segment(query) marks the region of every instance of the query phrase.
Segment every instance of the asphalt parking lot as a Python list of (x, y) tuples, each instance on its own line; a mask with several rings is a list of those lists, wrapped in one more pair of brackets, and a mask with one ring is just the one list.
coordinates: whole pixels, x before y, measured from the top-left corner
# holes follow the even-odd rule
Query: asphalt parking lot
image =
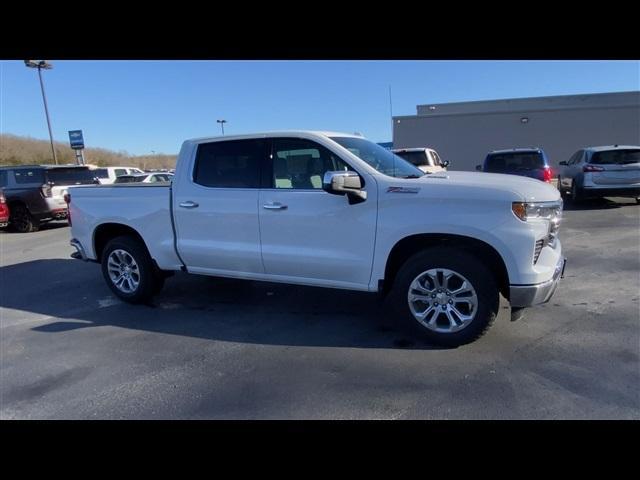
[(574, 207), (567, 205), (561, 236), (568, 261), (564, 279), (550, 303), (528, 311), (526, 318), (511, 324), (506, 305), (489, 333), (473, 344), (455, 349), (434, 348), (392, 329), (384, 319), (375, 296), (363, 293), (201, 277), (179, 274), (169, 279), (153, 306), (133, 306), (118, 302), (104, 283), (98, 265), (70, 259), (69, 227), (53, 223), (36, 233), (22, 234), (0, 231), (0, 376), (0, 418), (5, 419), (560, 419), (640, 419), (640, 207), (628, 199), (609, 199)]

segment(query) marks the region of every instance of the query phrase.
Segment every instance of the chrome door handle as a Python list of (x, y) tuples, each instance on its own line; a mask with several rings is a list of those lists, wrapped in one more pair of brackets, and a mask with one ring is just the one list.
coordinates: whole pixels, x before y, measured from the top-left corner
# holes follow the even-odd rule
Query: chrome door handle
[(287, 209), (287, 205), (285, 205), (278, 203), (273, 203), (269, 204), (265, 204), (264, 203), (263, 208), (271, 210), (282, 210)]
[(198, 203), (191, 201), (187, 201), (185, 202), (181, 202), (179, 205), (180, 207), (189, 209), (198, 207), (199, 205)]

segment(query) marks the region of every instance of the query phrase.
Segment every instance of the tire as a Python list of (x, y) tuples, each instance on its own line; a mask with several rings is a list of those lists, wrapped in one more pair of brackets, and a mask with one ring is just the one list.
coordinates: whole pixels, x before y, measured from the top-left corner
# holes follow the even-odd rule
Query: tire
[(583, 199), (583, 196), (581, 190), (573, 180), (571, 190), (571, 200), (573, 203), (577, 203)]
[(39, 230), (39, 222), (36, 221), (25, 206), (21, 204), (10, 206), (10, 222), (12, 226), (17, 232), (26, 233), (34, 232)]
[[(450, 247), (434, 247), (415, 254), (404, 263), (397, 275), (387, 301), (395, 320), (407, 333), (419, 335), (431, 343), (451, 347), (459, 346), (475, 341), (487, 331), (496, 318), (499, 308), (499, 290), (494, 276), (487, 266), (472, 254), (463, 250)], [(463, 287), (462, 281), (467, 281), (476, 296), (454, 295), (448, 295), (449, 291), (444, 287), (439, 295), (433, 283), (434, 273), (440, 283), (444, 284), (444, 274), (451, 275), (445, 286), (456, 291)], [(412, 311), (429, 310), (433, 308), (423, 321), (427, 324), (434, 321), (430, 327), (420, 322)], [(411, 293), (424, 295), (426, 302), (419, 300), (410, 304), (409, 297)], [(421, 291), (411, 288), (418, 281), (428, 279), (421, 283), (427, 290)], [(471, 318), (465, 321), (452, 310), (452, 305), (459, 312)], [(441, 300), (436, 308), (436, 300)], [(470, 301), (465, 303), (464, 297)], [(469, 305), (475, 301), (475, 306)]]
[(565, 199), (566, 199), (567, 195), (567, 191), (566, 190), (562, 185), (561, 180), (562, 182), (562, 178), (559, 176), (558, 175), (557, 183), (557, 187), (559, 191), (562, 198)]
[(104, 278), (108, 286), (117, 297), (126, 302), (136, 304), (149, 302), (163, 287), (164, 280), (157, 270), (144, 244), (137, 238), (130, 236), (119, 236), (108, 242), (102, 254), (101, 264)]

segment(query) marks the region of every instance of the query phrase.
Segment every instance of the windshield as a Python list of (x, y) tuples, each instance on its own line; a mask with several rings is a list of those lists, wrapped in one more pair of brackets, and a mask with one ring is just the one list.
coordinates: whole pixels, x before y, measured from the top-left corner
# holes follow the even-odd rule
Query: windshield
[(55, 185), (71, 185), (90, 184), (94, 183), (95, 173), (87, 168), (55, 168), (46, 170), (47, 179)]
[(640, 163), (640, 149), (619, 149), (621, 150), (602, 151), (594, 153), (589, 163), (594, 164), (623, 164)]
[(402, 158), (388, 150), (370, 141), (363, 138), (345, 137), (329, 137), (334, 141), (345, 148), (379, 172), (392, 177), (403, 178), (417, 178), (423, 176), (423, 172)]
[(544, 160), (541, 153), (537, 152), (519, 152), (515, 153), (506, 153), (489, 155), (486, 160), (485, 167), (485, 171), (489, 172), (498, 173), (507, 171), (530, 170), (544, 168)]

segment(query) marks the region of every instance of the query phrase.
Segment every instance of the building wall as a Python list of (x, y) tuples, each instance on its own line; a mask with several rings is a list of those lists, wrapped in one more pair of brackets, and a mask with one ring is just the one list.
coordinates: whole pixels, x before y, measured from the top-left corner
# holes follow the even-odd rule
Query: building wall
[[(558, 162), (568, 159), (577, 149), (588, 146), (619, 144), (640, 145), (640, 102), (627, 102), (627, 106), (600, 106), (607, 103), (599, 100), (591, 107), (585, 105), (572, 108), (570, 104), (553, 109), (545, 108), (536, 109), (535, 99), (527, 99), (531, 106), (531, 110), (505, 111), (480, 112), (424, 115), (394, 117), (393, 148), (404, 148), (428, 146), (437, 150), (443, 159), (451, 161), (450, 170), (474, 170), (475, 165), (482, 163), (486, 154), (491, 150), (524, 147), (540, 147), (545, 150), (553, 166), (558, 166)], [(528, 117), (528, 123), (521, 123), (522, 117)]]

